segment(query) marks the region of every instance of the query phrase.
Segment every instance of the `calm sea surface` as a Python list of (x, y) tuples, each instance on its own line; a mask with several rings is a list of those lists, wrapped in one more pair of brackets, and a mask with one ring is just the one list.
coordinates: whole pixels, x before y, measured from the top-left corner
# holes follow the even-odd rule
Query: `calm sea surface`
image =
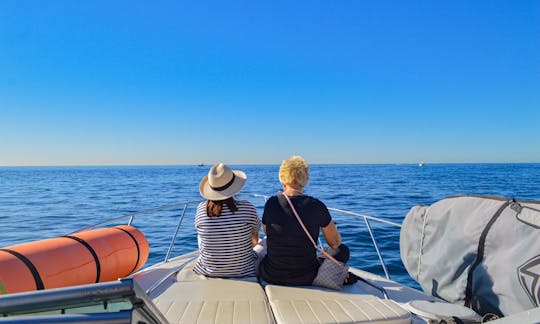
[[(198, 182), (209, 170), (209, 166), (143, 167), (0, 167), (0, 247), (67, 234), (81, 228), (115, 217), (147, 209), (189, 201), (200, 201)], [(540, 164), (440, 164), (420, 166), (405, 165), (311, 165), (311, 180), (305, 193), (319, 198), (329, 207), (344, 209), (401, 223), (410, 208), (417, 204), (430, 204), (446, 197), (458, 194), (489, 194), (521, 199), (540, 200)], [(335, 214), (334, 218), (346, 244), (352, 249), (351, 265), (368, 271), (383, 274), (363, 220)], [(162, 260), (167, 250), (169, 239), (174, 232), (181, 210), (162, 212), (135, 219), (133, 224), (145, 233), (151, 243), (151, 254), (148, 264)], [(414, 286), (414, 282), (403, 267), (399, 253), (399, 230), (372, 224), (377, 239), (392, 279)], [(242, 192), (248, 194), (274, 195), (280, 188), (277, 177), (279, 165), (232, 165), (248, 174), (248, 182)], [(193, 226), (194, 208), (188, 208), (172, 254), (191, 252), (196, 248), (196, 238)], [(264, 199), (243, 196), (257, 205), (261, 216)]]

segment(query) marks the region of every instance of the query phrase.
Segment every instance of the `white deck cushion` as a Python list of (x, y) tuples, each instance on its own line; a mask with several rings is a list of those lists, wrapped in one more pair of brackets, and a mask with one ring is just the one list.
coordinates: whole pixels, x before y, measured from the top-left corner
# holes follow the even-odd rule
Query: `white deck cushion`
[(309, 323), (390, 323), (394, 324), (401, 323), (411, 323), (411, 314), (392, 300), (384, 300), (372, 295), (353, 294), (340, 291), (332, 291), (309, 287), (289, 287), (273, 285), (267, 285), (265, 289), (276, 320), (278, 324)]
[(176, 282), (159, 296), (154, 298), (154, 302), (170, 323), (275, 323), (262, 287), (257, 283), (238, 280), (215, 279)]

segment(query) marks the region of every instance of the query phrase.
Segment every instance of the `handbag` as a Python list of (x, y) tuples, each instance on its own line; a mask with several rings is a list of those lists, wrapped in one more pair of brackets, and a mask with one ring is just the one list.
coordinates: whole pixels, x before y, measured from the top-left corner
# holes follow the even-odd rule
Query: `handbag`
[(324, 259), (319, 268), (316, 276), (311, 285), (319, 286), (336, 290), (340, 290), (343, 286), (348, 274), (349, 267), (346, 265), (340, 262), (323, 249), (317, 245), (300, 218), (289, 197), (281, 192), (278, 192), (285, 197), (299, 223), (316, 250), (319, 250), (322, 254)]
[(319, 267), (317, 274), (312, 284), (316, 286), (319, 286), (336, 290), (341, 290), (346, 279), (348, 274), (348, 266), (345, 265), (336, 260), (336, 262), (332, 261), (326, 257), (322, 263)]

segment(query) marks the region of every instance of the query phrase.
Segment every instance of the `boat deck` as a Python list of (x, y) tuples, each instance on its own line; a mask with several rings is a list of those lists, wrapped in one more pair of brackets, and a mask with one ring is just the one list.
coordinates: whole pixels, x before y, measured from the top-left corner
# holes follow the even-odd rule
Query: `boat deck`
[[(350, 269), (356, 274), (384, 288), (390, 299), (386, 299), (381, 291), (361, 282), (345, 287), (340, 291), (336, 291), (317, 287), (289, 287), (256, 282), (256, 278), (227, 279), (209, 278), (197, 275), (193, 272), (194, 260), (179, 259), (172, 262), (183, 266), (175, 275), (171, 276), (158, 287), (149, 292), (149, 297), (170, 323), (342, 323), (410, 323), (414, 320), (409, 312), (401, 306), (399, 301), (406, 302), (413, 299), (436, 300), (414, 290), (391, 281), (357, 269)], [(155, 276), (164, 274), (150, 269), (134, 277), (143, 288), (152, 289), (148, 285), (156, 280)]]
[[(147, 268), (129, 277), (117, 281), (5, 295), (0, 297), (0, 323), (147, 323), (151, 324), (172, 323), (275, 323), (283, 324), (300, 323), (430, 323), (432, 313), (419, 313), (417, 309), (411, 308), (410, 302), (427, 301), (429, 305), (443, 304), (443, 309), (457, 305), (449, 303), (436, 303), (440, 300), (385, 278), (354, 268), (350, 271), (364, 279), (339, 291), (315, 287), (290, 287), (260, 283), (254, 278), (229, 279), (211, 278), (196, 275), (192, 270), (196, 253), (191, 253)], [(492, 323), (538, 323), (540, 308), (530, 310), (497, 320)], [(479, 323), (481, 319), (476, 317), (475, 321), (461, 321), (465, 323)]]

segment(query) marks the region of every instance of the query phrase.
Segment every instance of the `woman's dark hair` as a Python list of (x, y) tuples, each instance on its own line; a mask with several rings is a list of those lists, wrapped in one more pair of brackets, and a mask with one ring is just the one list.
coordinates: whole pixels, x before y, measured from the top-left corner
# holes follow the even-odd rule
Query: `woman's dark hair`
[(230, 197), (230, 198), (223, 200), (215, 201), (211, 200), (207, 200), (206, 212), (209, 217), (218, 217), (221, 215), (222, 207), (223, 209), (223, 204), (226, 204), (229, 209), (230, 209), (232, 213), (235, 213), (238, 209), (235, 202), (234, 198)]

